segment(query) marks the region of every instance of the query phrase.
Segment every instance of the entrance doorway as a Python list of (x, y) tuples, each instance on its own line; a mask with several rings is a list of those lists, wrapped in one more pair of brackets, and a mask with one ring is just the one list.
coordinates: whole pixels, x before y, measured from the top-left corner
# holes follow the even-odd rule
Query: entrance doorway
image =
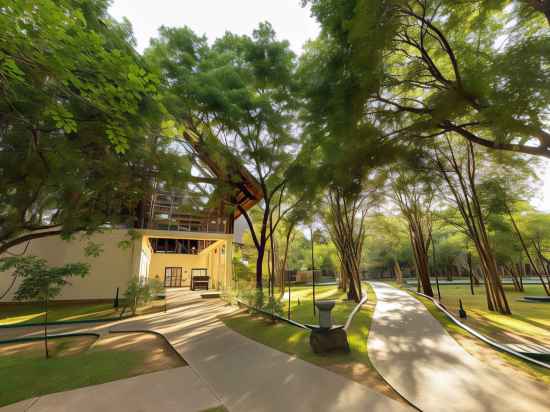
[(182, 287), (182, 267), (165, 267), (164, 287), (169, 288), (178, 288)]

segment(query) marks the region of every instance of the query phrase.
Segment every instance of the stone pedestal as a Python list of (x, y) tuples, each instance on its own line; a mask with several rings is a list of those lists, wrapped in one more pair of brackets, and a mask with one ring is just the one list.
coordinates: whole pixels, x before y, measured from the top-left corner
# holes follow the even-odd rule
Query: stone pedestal
[(312, 348), (314, 353), (319, 354), (339, 350), (349, 353), (350, 351), (346, 332), (342, 326), (337, 326), (330, 329), (316, 328), (312, 328), (310, 336), (310, 345)]
[(340, 350), (348, 353), (350, 350), (347, 338), (347, 334), (343, 327), (344, 326), (333, 326), (332, 323), (331, 312), (335, 305), (335, 301), (317, 301), (316, 306), (319, 312), (319, 325), (306, 325), (311, 329), (310, 340), (310, 345), (315, 353), (319, 354), (336, 350)]

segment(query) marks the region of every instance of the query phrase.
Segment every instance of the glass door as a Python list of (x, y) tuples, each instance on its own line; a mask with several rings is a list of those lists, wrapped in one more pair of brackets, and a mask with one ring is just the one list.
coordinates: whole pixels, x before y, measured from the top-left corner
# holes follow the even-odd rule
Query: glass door
[(165, 267), (165, 271), (164, 286), (168, 288), (177, 288), (182, 287), (182, 267)]

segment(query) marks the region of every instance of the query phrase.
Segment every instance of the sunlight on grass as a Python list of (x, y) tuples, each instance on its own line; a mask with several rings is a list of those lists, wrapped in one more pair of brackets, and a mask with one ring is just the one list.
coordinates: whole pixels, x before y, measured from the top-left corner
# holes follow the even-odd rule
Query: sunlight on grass
[(41, 312), (37, 313), (34, 313), (26, 315), (14, 316), (7, 318), (0, 318), (0, 325), (7, 325), (29, 323), (33, 323), (43, 321), (43, 317), (46, 312)]
[[(69, 303), (55, 302), (51, 304), (48, 316), (49, 322), (60, 321), (88, 320), (109, 318), (118, 316), (118, 310), (110, 303)], [(38, 323), (43, 322), (45, 313), (42, 305), (30, 304), (21, 304), (19, 305), (6, 305), (0, 306), (0, 325), (8, 325), (34, 323)]]
[[(282, 322), (273, 323), (262, 316), (252, 315), (242, 313), (223, 319), (224, 323), (232, 329), (254, 340), (283, 352), (295, 355), (302, 359), (321, 366), (342, 365), (357, 363), (371, 366), (367, 351), (367, 338), (374, 310), (375, 296), (371, 288), (367, 285), (368, 303), (356, 315), (348, 331), (348, 341), (350, 345), (351, 353), (347, 354), (339, 352), (321, 355), (314, 354), (309, 345), (309, 331), (292, 326)], [(295, 316), (305, 318), (312, 317), (309, 313), (312, 309), (311, 303), (299, 305), (295, 303), (292, 307), (293, 320)], [(355, 305), (353, 302), (344, 304), (339, 302), (335, 308), (341, 308), (336, 318), (345, 320), (344, 314), (348, 315)], [(321, 292), (327, 296), (346, 296), (340, 291), (334, 290), (337, 286), (324, 286), (325, 290)], [(353, 379), (352, 373), (349, 368), (341, 371), (345, 375)], [(300, 296), (305, 297), (309, 296), (310, 292), (301, 289)], [(308, 310), (307, 315), (300, 312)]]
[[(471, 343), (470, 348), (482, 347), (483, 348), (490, 348), (510, 365), (520, 369), (537, 379), (545, 383), (550, 384), (550, 376), (548, 370), (520, 359), (516, 357), (495, 349), (475, 338), (466, 331), (458, 326), (453, 322), (430, 301), (430, 300), (417, 295), (412, 295), (423, 303), (429, 311), (445, 328), (455, 339), (460, 342), (464, 339)], [(471, 348), (468, 352), (472, 352)]]
[(131, 376), (131, 370), (138, 367), (146, 356), (146, 353), (134, 352), (110, 351), (97, 351), (68, 356), (59, 358), (45, 359), (42, 352), (38, 352), (33, 355), (0, 357), (0, 385), (1, 389), (0, 406), (37, 396), (111, 381)]
[(525, 285), (525, 292), (515, 292), (511, 286), (505, 286), (506, 292), (512, 312), (511, 316), (498, 314), (487, 310), (484, 286), (477, 286), (474, 291), (475, 295), (471, 295), (469, 285), (440, 285), (442, 302), (452, 313), (457, 314), (459, 306), (458, 299), (462, 300), (464, 307), (469, 315), (473, 325), (484, 333), (497, 337), (509, 332), (544, 343), (550, 342), (550, 305), (543, 303), (528, 303), (517, 300), (526, 295), (540, 295), (544, 293), (540, 285)]
[[(313, 293), (312, 286), (294, 286), (291, 288), (290, 301), (290, 319), (306, 324), (318, 324), (318, 314), (314, 314), (313, 307)], [(332, 312), (333, 321), (337, 324), (344, 324), (349, 314), (355, 306), (354, 302), (345, 301), (346, 297), (345, 293), (338, 289), (336, 285), (326, 285), (322, 286), (317, 286), (315, 294), (317, 300), (336, 300), (336, 305)], [(286, 295), (282, 301), (283, 316), (288, 316), (288, 289)]]

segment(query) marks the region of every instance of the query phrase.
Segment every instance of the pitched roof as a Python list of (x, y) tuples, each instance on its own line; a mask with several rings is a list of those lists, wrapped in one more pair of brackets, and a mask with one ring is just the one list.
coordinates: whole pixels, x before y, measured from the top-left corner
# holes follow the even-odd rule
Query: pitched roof
[[(206, 133), (200, 135), (196, 132), (190, 129), (186, 129), (184, 133), (184, 138), (198, 158), (210, 171), (217, 179), (233, 188), (231, 195), (232, 201), (235, 205), (239, 205), (246, 210), (250, 209), (260, 201), (263, 197), (263, 193), (260, 185), (257, 180), (234, 154), (214, 136)], [(235, 219), (241, 214), (236, 206), (234, 215)]]

